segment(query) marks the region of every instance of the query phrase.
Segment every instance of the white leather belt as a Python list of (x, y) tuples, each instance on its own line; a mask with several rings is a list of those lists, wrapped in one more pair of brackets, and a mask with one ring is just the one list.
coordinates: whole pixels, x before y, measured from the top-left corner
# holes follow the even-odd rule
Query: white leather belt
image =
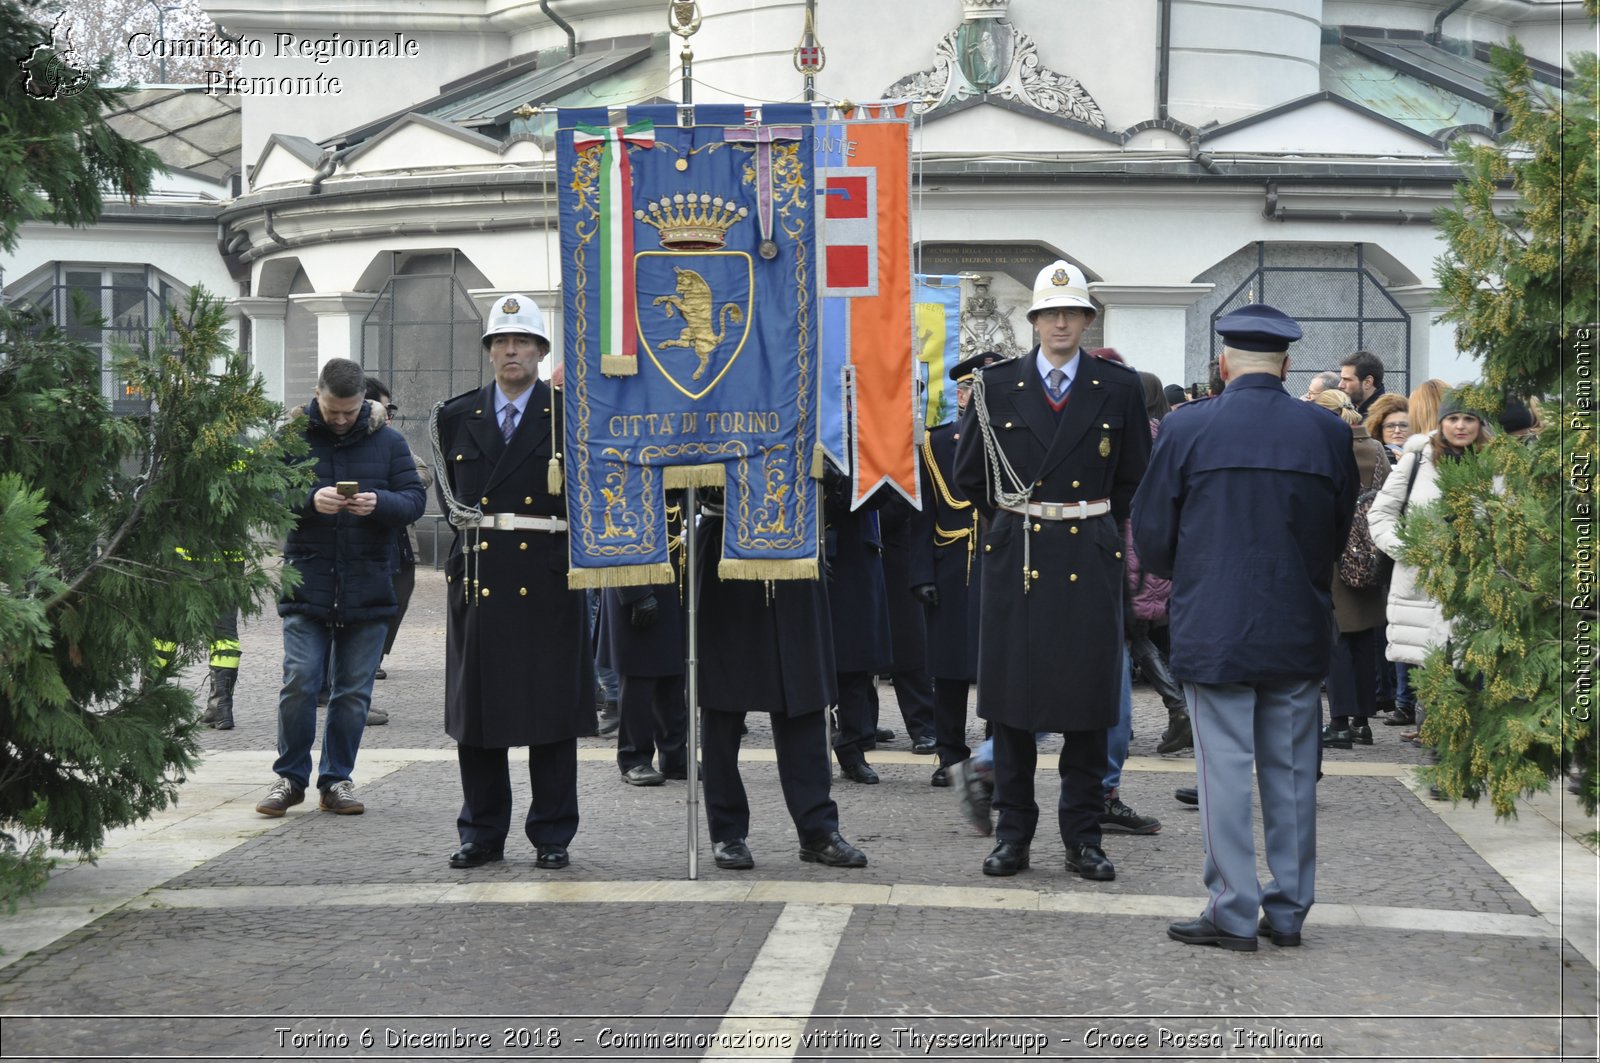
[(480, 528), (485, 530), (508, 531), (534, 531), (552, 533), (559, 533), (567, 531), (568, 525), (564, 519), (552, 517), (506, 513), (484, 515)]
[(1046, 520), (1081, 520), (1110, 513), (1111, 507), (1109, 499), (1068, 503), (1039, 503), (1031, 502), (1019, 507), (1006, 506), (1001, 508), (1021, 514)]

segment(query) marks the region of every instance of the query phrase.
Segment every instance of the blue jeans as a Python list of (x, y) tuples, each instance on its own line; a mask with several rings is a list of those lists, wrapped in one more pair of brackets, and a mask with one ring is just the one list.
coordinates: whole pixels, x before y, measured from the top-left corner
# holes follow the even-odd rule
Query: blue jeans
[(381, 659), (388, 621), (380, 620), (337, 626), (299, 615), (283, 616), (284, 678), (278, 706), (278, 757), (272, 771), (303, 788), (309, 785), (312, 747), (316, 732), (318, 691), (331, 674), (331, 692), (323, 737), (317, 785), (320, 790), (351, 778), (369, 707), (375, 672)]
[(1122, 766), (1128, 754), (1132, 730), (1131, 676), (1131, 660), (1124, 642), (1123, 663), (1123, 676), (1120, 697), (1120, 709), (1118, 723), (1107, 731), (1107, 749), (1109, 769), (1103, 780), (1108, 795), (1119, 787)]

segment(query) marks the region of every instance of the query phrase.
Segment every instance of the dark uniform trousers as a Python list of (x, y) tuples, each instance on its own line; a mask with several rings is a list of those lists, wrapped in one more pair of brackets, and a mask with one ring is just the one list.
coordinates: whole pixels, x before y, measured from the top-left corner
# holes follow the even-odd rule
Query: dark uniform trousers
[(832, 746), (839, 763), (845, 765), (862, 762), (866, 751), (875, 748), (875, 738), (877, 711), (872, 673), (865, 671), (837, 673), (838, 693), (839, 699), (834, 718), (835, 724)]
[[(1066, 731), (1058, 765), (1061, 784), (1058, 812), (1060, 833), (1065, 845), (1101, 845), (1099, 817), (1104, 807), (1105, 797), (1102, 779), (1108, 759), (1106, 730)], [(1034, 732), (997, 723), (993, 728), (995, 784), (993, 807), (999, 815), (995, 835), (998, 840), (1030, 844), (1037, 828), (1040, 810), (1034, 798), (1034, 776), (1037, 760), (1037, 747)]]
[[(934, 695), (932, 681), (925, 669), (891, 672), (890, 677), (902, 718), (909, 737), (914, 741), (923, 737), (934, 735), (933, 705)], [(878, 723), (876, 695), (874, 690), (874, 725)]]
[[(800, 842), (826, 841), (838, 827), (838, 808), (830, 796), (831, 776), (824, 712), (820, 710), (795, 717), (779, 711), (770, 715), (780, 786)], [(702, 715), (701, 751), (704, 764), (704, 797), (712, 842), (725, 842), (748, 837), (750, 818), (748, 799), (737, 764), (744, 713), (707, 710)]]
[(972, 753), (966, 742), (967, 707), (971, 683), (967, 680), (935, 678), (933, 682), (933, 703), (932, 707), (933, 731), (937, 745), (938, 763), (946, 767), (968, 759)]
[(684, 675), (660, 676), (639, 676), (623, 674), (620, 682), (617, 764), (622, 774), (637, 766), (650, 766), (658, 749), (661, 755), (660, 771), (669, 776), (687, 775), (687, 716)]
[[(563, 740), (529, 747), (529, 767), (532, 797), (524, 828), (529, 841), (535, 845), (569, 845), (578, 829), (576, 737)], [(457, 750), (464, 800), (457, 822), (461, 842), (502, 848), (510, 828), (512, 805), (508, 748), (488, 748), (458, 744)]]

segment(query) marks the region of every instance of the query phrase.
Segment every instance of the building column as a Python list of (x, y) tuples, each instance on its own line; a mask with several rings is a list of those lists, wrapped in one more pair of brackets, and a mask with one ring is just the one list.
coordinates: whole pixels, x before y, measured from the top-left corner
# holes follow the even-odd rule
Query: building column
[(1185, 384), (1187, 312), (1191, 305), (1215, 287), (1209, 283), (1174, 285), (1131, 285), (1092, 281), (1089, 285), (1090, 292), (1104, 306), (1103, 345), (1116, 349), (1129, 364), (1157, 375), (1163, 383)]
[(1452, 384), (1477, 378), (1482, 372), (1473, 359), (1456, 351), (1453, 326), (1441, 324), (1440, 319), (1446, 308), (1438, 303), (1440, 288), (1429, 285), (1390, 287), (1388, 292), (1409, 316), (1411, 349), (1410, 378), (1412, 389), (1427, 379), (1438, 378)]
[(229, 302), (229, 313), (243, 314), (248, 320), (251, 331), (251, 366), (262, 377), (265, 395), (268, 399), (281, 403), (285, 401), (286, 361), (285, 322), (288, 306), (285, 297), (240, 297)]
[(293, 294), (288, 298), (315, 314), (317, 326), (317, 370), (334, 358), (346, 358), (360, 363), (362, 359), (362, 331), (365, 318), (376, 301), (376, 294), (363, 292)]

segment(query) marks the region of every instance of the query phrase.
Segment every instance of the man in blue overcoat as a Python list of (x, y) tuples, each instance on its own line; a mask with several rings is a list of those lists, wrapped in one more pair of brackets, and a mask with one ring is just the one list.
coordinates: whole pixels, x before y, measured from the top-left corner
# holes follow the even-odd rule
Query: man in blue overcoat
[[(1320, 715), (1319, 692), (1338, 630), (1332, 614), (1331, 583), (1360, 486), (1348, 428), (1341, 420), (1284, 392), (1289, 343), (1302, 337), (1299, 325), (1272, 306), (1253, 304), (1220, 318), (1215, 327), (1226, 343), (1218, 367), (1227, 389), (1217, 397), (1188, 403), (1165, 421), (1148, 472), (1134, 500), (1134, 538), (1143, 566), (1170, 581), (1171, 672), (1184, 683), (1194, 733), (1208, 903), (1199, 918), (1171, 925), (1168, 936), (1183, 942), (1253, 952), (1258, 931), (1280, 946), (1296, 945), (1314, 894), (1316, 788)], [(1257, 880), (1250, 783), (1252, 767), (1259, 781), (1267, 861), (1274, 879), (1264, 887)]]

